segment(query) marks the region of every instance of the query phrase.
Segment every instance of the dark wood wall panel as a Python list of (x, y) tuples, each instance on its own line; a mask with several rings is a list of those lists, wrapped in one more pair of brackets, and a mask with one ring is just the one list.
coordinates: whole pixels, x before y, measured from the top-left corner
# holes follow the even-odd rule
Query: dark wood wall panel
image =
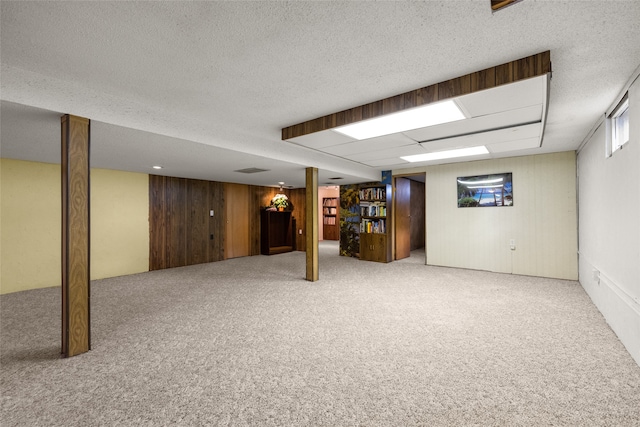
[(384, 99), (287, 127), (282, 129), (282, 139), (285, 140), (363, 120), (446, 99), (545, 74), (551, 72), (550, 50), (476, 72)]
[(451, 98), (467, 94), (471, 92), (471, 75), (467, 75), (460, 77), (446, 81), (438, 84), (438, 96), (439, 100)]
[(186, 223), (190, 226), (185, 230), (186, 236), (186, 265), (190, 265), (208, 262), (209, 232), (209, 186), (207, 181), (197, 180), (192, 180), (187, 182), (187, 213), (188, 217)]
[(186, 237), (184, 233), (185, 227), (185, 208), (186, 196), (185, 192), (186, 184), (182, 178), (168, 178), (167, 181), (167, 219), (166, 223), (167, 227), (167, 236), (166, 240), (167, 248), (167, 264), (171, 267), (178, 267), (186, 265)]
[(488, 69), (482, 70), (471, 74), (470, 79), (470, 89), (471, 93), (494, 87), (496, 86), (496, 66)]
[(224, 200), (223, 183), (210, 181), (208, 184), (209, 191), (208, 196), (208, 200), (210, 208), (214, 213), (213, 217), (209, 216), (209, 239), (208, 262), (220, 261), (224, 259), (224, 225), (226, 221), (226, 214), (224, 208)]
[(149, 207), (150, 211), (149, 215), (150, 231), (150, 250), (149, 259), (150, 261), (149, 270), (155, 270), (167, 268), (166, 257), (166, 193), (165, 195), (166, 186), (165, 182), (166, 178), (163, 176), (149, 175)]
[(514, 82), (513, 73), (513, 63), (506, 63), (508, 64), (503, 64), (495, 67), (495, 82), (496, 86), (497, 86)]
[[(226, 199), (225, 192), (225, 183), (208, 181), (150, 175), (149, 180), (149, 219), (150, 235), (149, 270), (155, 270), (225, 260)], [(249, 255), (260, 255), (260, 210), (269, 205), (270, 201), (280, 191), (277, 187), (247, 186), (248, 190), (248, 217), (250, 247)], [(305, 189), (282, 191), (289, 196), (294, 206), (293, 214), (298, 221), (297, 228), (304, 230)], [(304, 235), (296, 234), (297, 250), (304, 250)], [(213, 209), (213, 216), (209, 215)]]
[[(149, 270), (156, 270), (221, 260), (223, 256), (222, 242), (224, 218), (222, 206), (222, 183), (149, 175), (149, 207), (150, 239)], [(214, 216), (209, 215), (213, 208)]]
[(412, 251), (421, 248), (425, 247), (425, 185), (424, 183), (411, 180), (410, 183), (410, 216), (411, 220), (410, 229), (411, 230), (410, 245)]
[[(305, 239), (306, 231), (306, 189), (300, 188), (302, 189), (293, 189), (288, 191), (288, 195), (294, 206), (293, 216), (296, 221), (295, 239), (296, 241), (296, 250), (301, 251), (306, 251), (306, 237)], [(302, 235), (297, 231), (302, 229)]]

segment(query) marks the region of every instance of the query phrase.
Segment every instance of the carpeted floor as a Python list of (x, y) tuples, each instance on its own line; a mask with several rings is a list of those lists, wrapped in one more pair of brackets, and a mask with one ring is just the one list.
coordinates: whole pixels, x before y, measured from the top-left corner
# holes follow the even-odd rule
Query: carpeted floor
[(252, 257), (96, 281), (92, 283), (92, 351), (74, 358), (60, 359), (60, 291), (56, 288), (1, 295), (1, 426), (124, 426), (191, 425), (312, 426), (539, 426), (543, 425), (608, 426), (640, 426), (640, 370), (577, 282), (425, 266), (423, 252), (401, 262), (378, 264), (338, 256), (335, 242), (321, 243), (319, 283), (305, 282), (304, 252)]

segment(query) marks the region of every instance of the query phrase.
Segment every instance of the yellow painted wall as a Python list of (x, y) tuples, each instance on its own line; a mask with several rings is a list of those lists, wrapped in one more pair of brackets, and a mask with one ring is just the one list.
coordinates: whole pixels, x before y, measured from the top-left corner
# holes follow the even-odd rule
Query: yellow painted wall
[[(60, 285), (61, 275), (61, 224), (60, 165), (1, 159), (0, 226), (0, 294)], [(91, 278), (96, 279), (148, 271), (149, 234), (148, 213), (148, 175), (99, 169), (92, 169), (91, 177)]]
[(148, 271), (149, 265), (149, 192), (148, 175), (144, 174), (100, 169), (92, 169), (91, 174), (91, 279), (98, 279)]
[(30, 289), (56, 286), (60, 286), (61, 268), (61, 180), (60, 165), (0, 159), (0, 209), (1, 213), (0, 222), (0, 293), (7, 293)]

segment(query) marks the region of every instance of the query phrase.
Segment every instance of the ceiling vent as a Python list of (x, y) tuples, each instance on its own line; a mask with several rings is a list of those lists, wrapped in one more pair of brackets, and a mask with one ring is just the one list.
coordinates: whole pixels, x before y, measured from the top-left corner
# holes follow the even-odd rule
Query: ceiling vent
[(251, 174), (256, 173), (270, 171), (266, 169), (256, 168), (244, 168), (246, 169), (235, 170), (234, 172), (244, 173), (247, 174)]

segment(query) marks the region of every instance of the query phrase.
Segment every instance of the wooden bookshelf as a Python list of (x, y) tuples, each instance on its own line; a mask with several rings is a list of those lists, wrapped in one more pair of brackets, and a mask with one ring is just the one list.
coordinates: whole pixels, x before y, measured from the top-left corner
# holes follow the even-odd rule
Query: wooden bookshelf
[(339, 240), (339, 198), (335, 197), (330, 197), (328, 198), (323, 198), (322, 206), (323, 218), (323, 240)]
[(359, 191), (360, 223), (360, 259), (363, 260), (389, 263), (392, 259), (391, 241), (390, 237), (391, 199), (391, 186), (386, 184), (374, 185), (369, 184), (361, 187)]

